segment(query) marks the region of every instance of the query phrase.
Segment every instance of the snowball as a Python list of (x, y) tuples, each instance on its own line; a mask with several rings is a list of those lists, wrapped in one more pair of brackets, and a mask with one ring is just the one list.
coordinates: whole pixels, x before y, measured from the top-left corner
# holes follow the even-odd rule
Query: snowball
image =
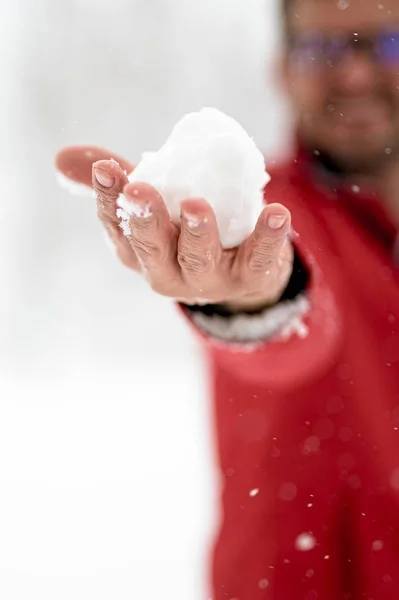
[(252, 140), (238, 122), (214, 108), (204, 108), (198, 112), (186, 115), (175, 127), (163, 147), (157, 152), (147, 152), (142, 155), (142, 160), (128, 178), (130, 182), (145, 182), (157, 189), (164, 199), (173, 222), (180, 224), (180, 201), (191, 198), (204, 198), (212, 207), (216, 215), (221, 241), (224, 248), (232, 248), (243, 242), (252, 232), (264, 205), (263, 190), (270, 178), (266, 171), (264, 158)]

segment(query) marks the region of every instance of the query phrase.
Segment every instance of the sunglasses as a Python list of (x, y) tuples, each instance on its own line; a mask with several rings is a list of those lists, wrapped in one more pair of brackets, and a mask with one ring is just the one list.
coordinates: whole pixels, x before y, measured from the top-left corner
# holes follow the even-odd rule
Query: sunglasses
[(386, 30), (377, 34), (366, 36), (357, 33), (345, 34), (327, 34), (323, 33), (301, 34), (292, 34), (289, 38), (289, 50), (291, 59), (300, 64), (310, 68), (331, 67), (336, 66), (351, 53), (356, 52), (367, 53), (380, 67), (399, 67), (399, 29), (397, 30)]

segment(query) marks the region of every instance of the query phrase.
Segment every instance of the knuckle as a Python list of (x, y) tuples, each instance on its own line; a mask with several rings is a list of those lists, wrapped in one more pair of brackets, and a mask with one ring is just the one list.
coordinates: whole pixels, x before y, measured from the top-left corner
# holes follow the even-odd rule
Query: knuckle
[(214, 243), (215, 233), (209, 223), (206, 216), (198, 225), (192, 226), (184, 222), (182, 233), (187, 244), (201, 244), (202, 247), (208, 247)]
[(254, 240), (247, 256), (247, 263), (249, 268), (254, 271), (261, 270), (271, 265), (275, 261), (278, 248), (280, 244), (279, 240), (275, 240), (258, 236), (254, 236)]
[(118, 194), (113, 195), (109, 194), (105, 194), (96, 189), (97, 209), (98, 215), (100, 219), (106, 218), (111, 219), (115, 219), (116, 213), (116, 201)]
[(207, 272), (211, 269), (210, 261), (205, 257), (198, 253), (192, 250), (187, 250), (180, 253), (178, 258), (180, 266), (185, 270), (193, 274), (203, 274)]
[(190, 227), (186, 225), (184, 229), (184, 231), (186, 238), (193, 241), (193, 243), (198, 243), (198, 239), (199, 240), (206, 242), (208, 237), (204, 231), (203, 228), (196, 226), (198, 227)]
[(153, 241), (157, 239), (157, 232), (152, 223), (150, 219), (142, 220), (134, 216), (130, 216), (129, 222), (131, 226), (133, 238), (136, 243), (141, 244), (145, 244), (148, 246), (155, 247), (156, 243)]
[(265, 253), (272, 254), (276, 251), (274, 250), (281, 244), (282, 237), (269, 237), (260, 233), (255, 230), (253, 237), (252, 249)]
[(139, 238), (135, 236), (132, 239), (132, 243), (136, 252), (140, 258), (144, 263), (153, 262), (158, 262), (161, 258), (161, 252), (159, 247), (150, 240), (146, 239)]
[(261, 254), (255, 253), (248, 259), (248, 266), (251, 271), (256, 272), (262, 271), (269, 267), (273, 264), (274, 260), (269, 258), (267, 254)]

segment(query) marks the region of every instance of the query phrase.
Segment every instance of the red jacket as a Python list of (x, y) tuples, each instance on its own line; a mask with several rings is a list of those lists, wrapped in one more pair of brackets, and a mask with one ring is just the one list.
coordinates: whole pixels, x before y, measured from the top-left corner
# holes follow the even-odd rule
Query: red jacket
[(309, 334), (304, 338), (293, 335), (287, 341), (278, 336), (250, 351), (219, 343), (204, 335), (213, 379), (215, 416), (222, 489), (220, 528), (212, 557), (213, 600), (399, 600), (399, 272), (391, 257), (395, 232), (377, 198), (343, 186), (326, 188), (316, 180), (308, 163), (301, 159), (277, 171), (266, 189), (267, 202), (283, 202), (292, 212), (296, 248), (312, 277), (307, 290), (311, 308), (305, 318)]

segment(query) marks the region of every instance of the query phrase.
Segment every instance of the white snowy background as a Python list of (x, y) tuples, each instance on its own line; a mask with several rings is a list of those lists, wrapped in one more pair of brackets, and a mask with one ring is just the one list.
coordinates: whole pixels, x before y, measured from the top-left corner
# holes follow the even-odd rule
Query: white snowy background
[(285, 145), (284, 109), (273, 74), (278, 25), (275, 1), (259, 0), (0, 0), (0, 193), (0, 599), (5, 600), (108, 600), (209, 599), (205, 583), (206, 553), (215, 517), (215, 478), (206, 373), (197, 342), (169, 302), (154, 296), (140, 279), (119, 265), (106, 247), (91, 199), (71, 197), (57, 186), (53, 173), (53, 156), (59, 148), (71, 144), (98, 143), (137, 161), (142, 151), (157, 149), (184, 113), (213, 105), (238, 119), (266, 154), (275, 153)]

